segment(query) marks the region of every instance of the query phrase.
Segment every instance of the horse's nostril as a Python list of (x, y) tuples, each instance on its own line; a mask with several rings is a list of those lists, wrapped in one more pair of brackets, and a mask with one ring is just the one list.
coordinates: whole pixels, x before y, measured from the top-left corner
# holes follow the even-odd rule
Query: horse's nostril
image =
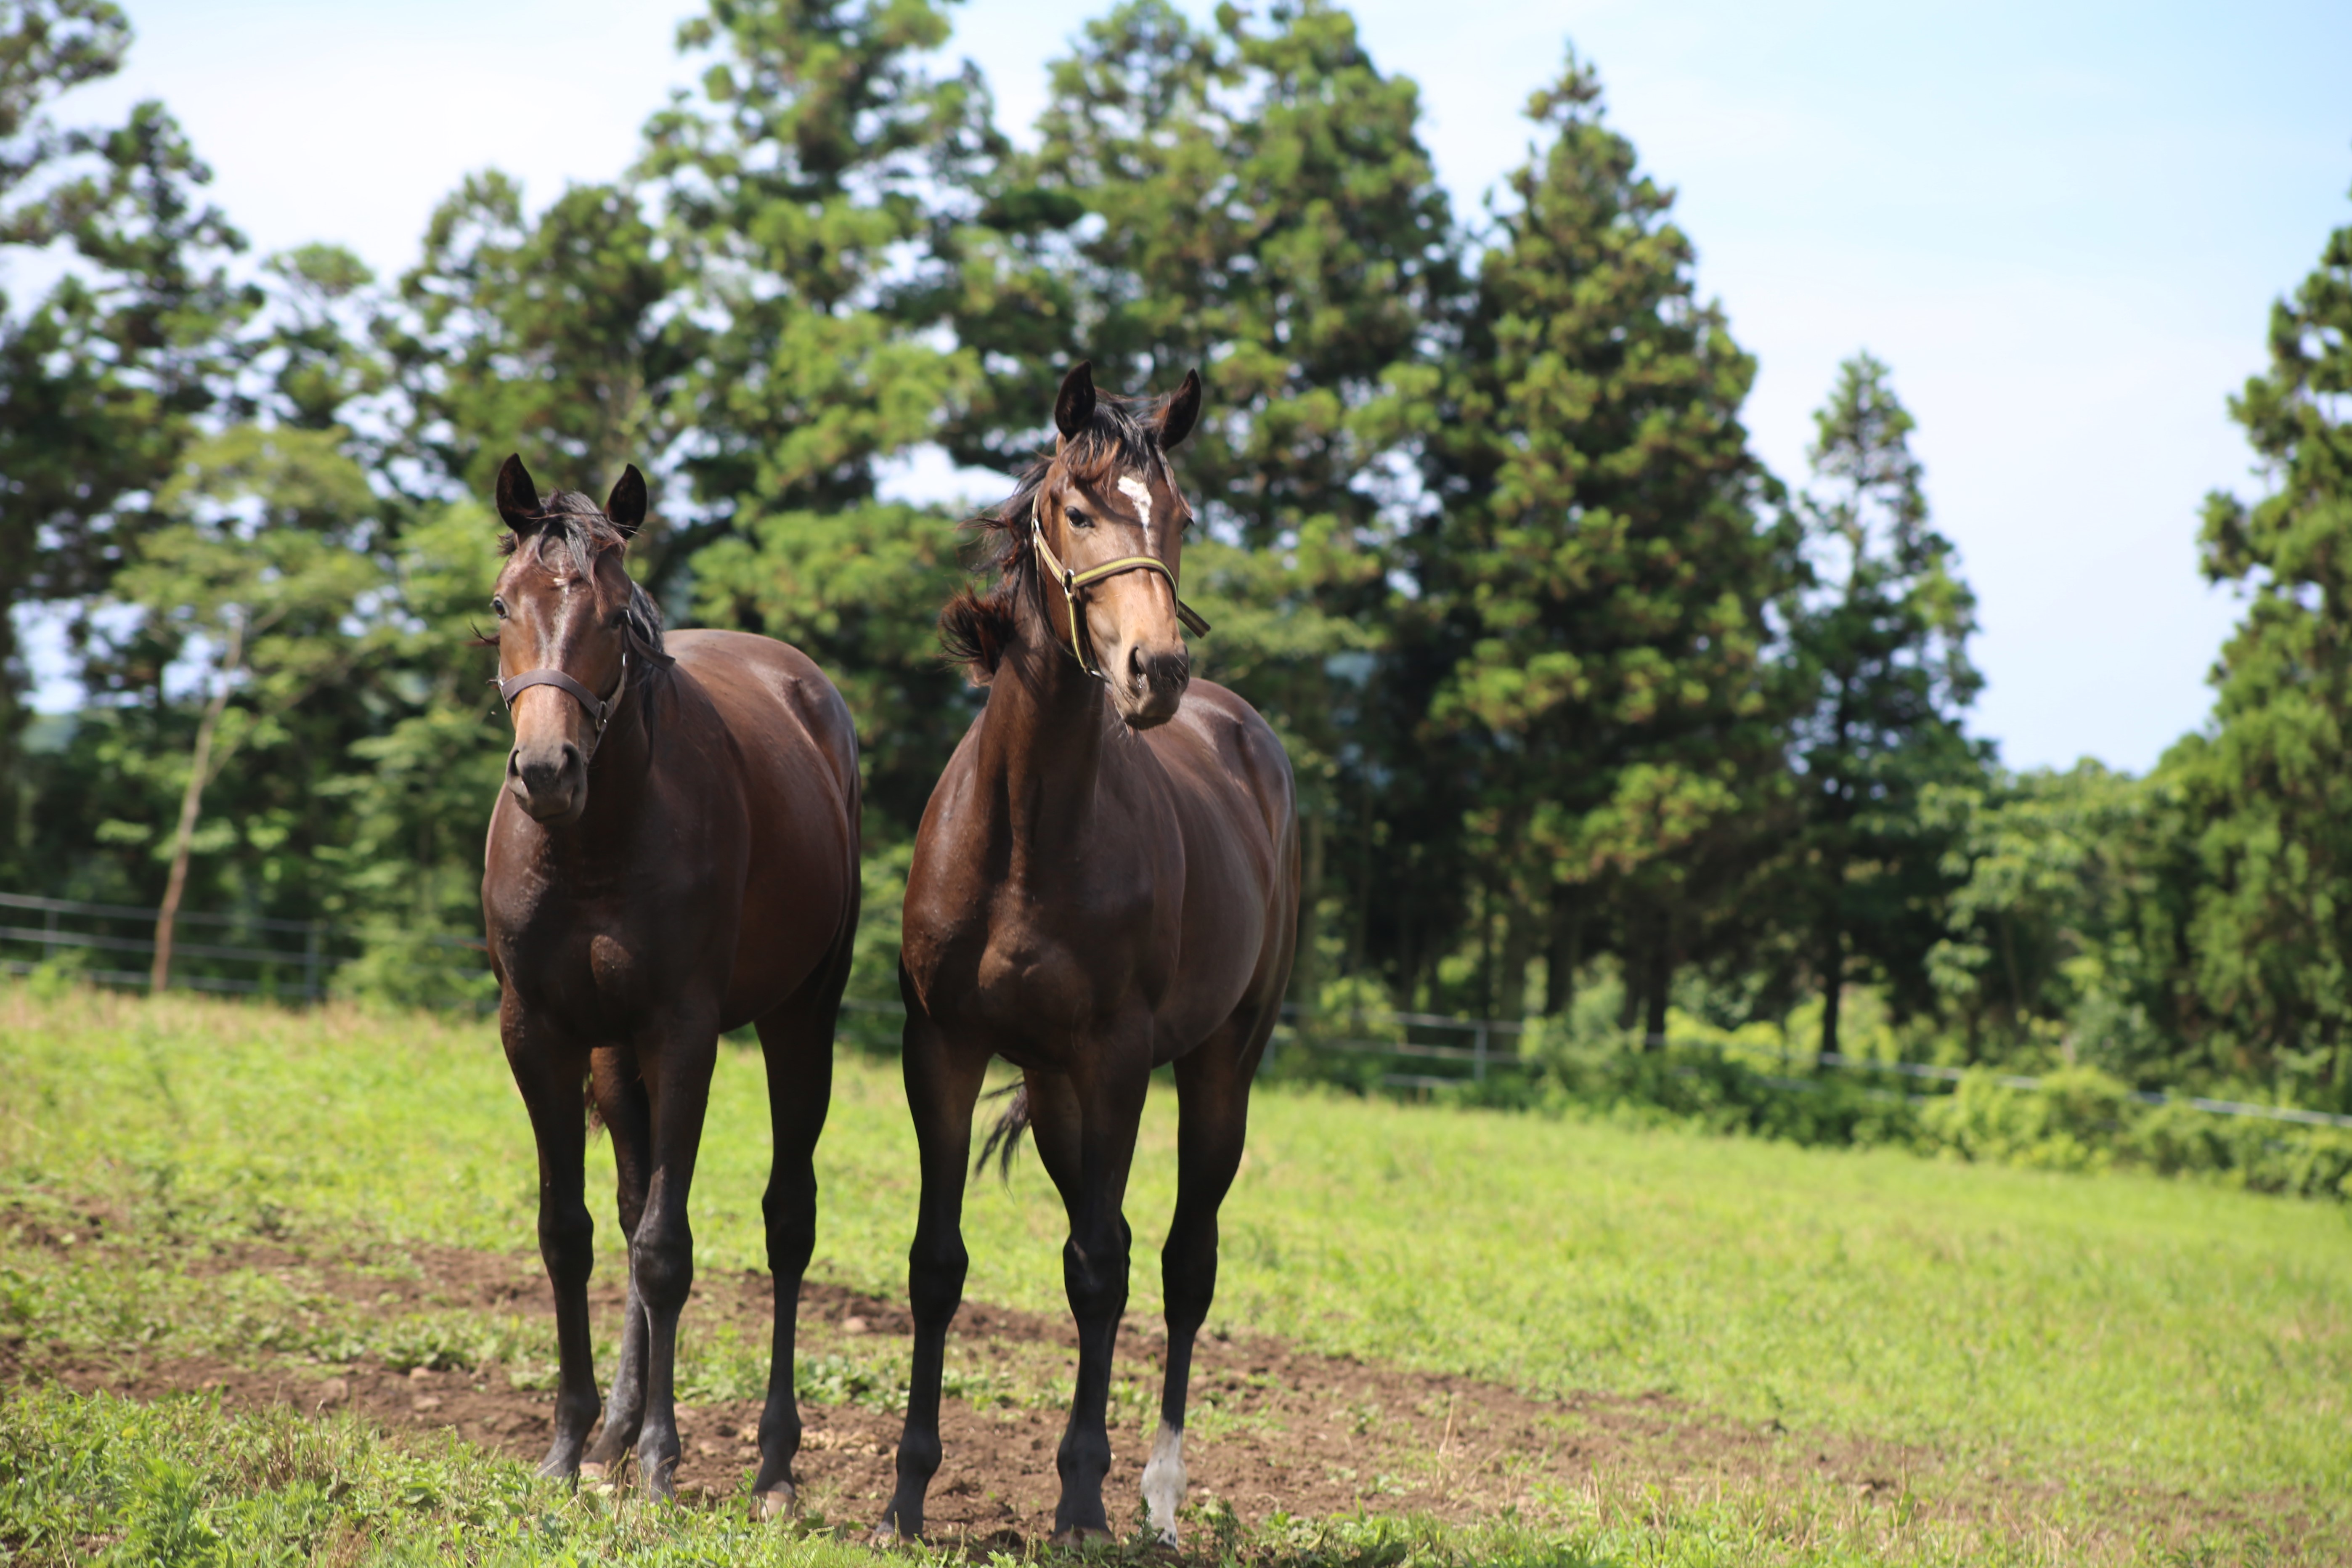
[(1139, 690), (1147, 684), (1147, 673), (1142, 651), (1139, 647), (1131, 646), (1128, 662), (1131, 684)]

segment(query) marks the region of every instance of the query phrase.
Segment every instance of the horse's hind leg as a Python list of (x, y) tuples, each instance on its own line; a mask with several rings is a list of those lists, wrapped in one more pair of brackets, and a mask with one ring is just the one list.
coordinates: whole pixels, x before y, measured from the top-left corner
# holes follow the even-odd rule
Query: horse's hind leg
[(884, 1539), (920, 1537), (928, 1487), (941, 1460), (939, 1412), (945, 1341), (960, 1301), (969, 1260), (959, 1226), (974, 1110), (989, 1053), (954, 1044), (910, 1005), (901, 1062), (919, 1151), (920, 1193), (917, 1229), (909, 1255), (909, 1297), (914, 1330), (907, 1416), (896, 1460), (897, 1481), (877, 1535)]
[(1186, 1483), (1182, 1447), (1191, 1362), (1197, 1334), (1212, 1303), (1216, 1280), (1219, 1209), (1238, 1169), (1245, 1142), (1247, 1096), (1264, 1037), (1256, 1020), (1235, 1019), (1174, 1065), (1180, 1106), (1178, 1198), (1161, 1258), (1167, 1332), (1167, 1359), (1160, 1422), (1141, 1481), (1148, 1523), (1162, 1545), (1177, 1545), (1177, 1521)]
[(757, 1021), (764, 1055), (772, 1131), (772, 1171), (762, 1202), (768, 1258), (774, 1286), (771, 1376), (759, 1431), (761, 1460), (753, 1489), (755, 1508), (760, 1517), (774, 1517), (791, 1510), (797, 1492), (793, 1466), (803, 1436), (794, 1387), (797, 1301), (814, 1240), (818, 1194), (812, 1159), (828, 1111), (837, 1005), (849, 971), (850, 942), (845, 937), (835, 958), (785, 1004)]
[(503, 1043), (516, 1082), (532, 1123), (540, 1167), (539, 1237), (554, 1299), (560, 1369), (551, 1445), (539, 1472), (548, 1478), (576, 1476), (583, 1445), (598, 1413), (586, 1286), (593, 1268), (593, 1224), (584, 1200), (584, 1115), (580, 1094), (588, 1056), (531, 1026), (509, 1003), (501, 1018)]
[[(613, 1141), (616, 1174), (616, 1204), (625, 1242), (634, 1240), (646, 1205), (651, 1139), (649, 1100), (634, 1052), (624, 1047), (602, 1047), (593, 1052), (590, 1079), (599, 1113)], [(646, 1317), (633, 1268), (627, 1283), (619, 1355), (597, 1439), (582, 1465), (584, 1473), (607, 1477), (630, 1453), (640, 1436), (646, 1394)]]

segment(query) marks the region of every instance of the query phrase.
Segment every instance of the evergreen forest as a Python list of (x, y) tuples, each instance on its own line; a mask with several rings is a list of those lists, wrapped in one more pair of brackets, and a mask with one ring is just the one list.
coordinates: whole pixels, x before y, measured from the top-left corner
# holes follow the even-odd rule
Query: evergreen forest
[[(425, 939), (478, 935), (481, 842), (509, 738), (477, 636), (498, 550), (491, 476), (517, 450), (541, 482), (602, 494), (633, 461), (655, 495), (630, 563), (675, 625), (740, 627), (792, 640), (829, 670), (861, 727), (868, 910), (856, 995), (893, 997), (897, 893), (929, 785), (982, 698), (940, 654), (935, 616), (968, 570), (964, 518), (1011, 489), (979, 488), (961, 508), (902, 499), (913, 464), (1010, 476), (1049, 438), (1053, 387), (1078, 358), (1111, 390), (1166, 391), (1198, 365), (1208, 407), (1178, 471), (1200, 518), (1183, 592), (1214, 625), (1195, 668), (1255, 702), (1286, 742), (1300, 787), (1308, 904), (1293, 998), (1306, 1019), (1389, 1008), (1517, 1020), (1638, 1056), (1679, 1030), (1774, 1029), (1792, 1050), (2037, 1072), (2094, 1068), (2127, 1086), (2352, 1110), (2352, 210), (2271, 314), (2267, 367), (2230, 401), (2263, 485), (2210, 498), (2181, 539), (2243, 610), (2213, 669), (2211, 714), (2149, 771), (2011, 771), (1969, 727), (1975, 601), (1931, 509), (1899, 370), (1858, 349), (1820, 395), (1806, 472), (1768, 471), (1741, 422), (1757, 363), (1700, 280), (1670, 186), (1611, 122), (1601, 77), (1570, 49), (1526, 107), (1528, 158), (1478, 211), (1436, 179), (1413, 80), (1370, 59), (1339, 0), (1286, 0), (1197, 22), (1168, 0), (1126, 0), (1078, 29), (1032, 133), (1012, 140), (977, 69), (956, 65), (946, 0), (712, 0), (679, 37), (709, 68), (645, 126), (635, 162), (603, 184), (534, 194), (486, 167), (440, 203), (411, 271), (383, 279), (332, 242), (255, 255), (165, 104), (91, 124), (74, 90), (121, 68), (132, 29), (110, 0), (0, 0), (0, 254), (48, 280), (0, 307), (0, 890), (310, 922), (362, 933), (337, 985), (396, 1003), (478, 1002), (488, 982)], [(63, 649), (79, 705), (36, 711), (31, 641)]]

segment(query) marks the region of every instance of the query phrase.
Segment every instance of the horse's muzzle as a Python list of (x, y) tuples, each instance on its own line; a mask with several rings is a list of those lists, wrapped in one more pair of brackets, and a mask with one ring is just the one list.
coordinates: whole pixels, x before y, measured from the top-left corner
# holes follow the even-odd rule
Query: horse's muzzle
[(1189, 654), (1181, 646), (1171, 650), (1149, 653), (1139, 644), (1129, 644), (1112, 680), (1115, 707), (1130, 729), (1148, 730), (1168, 721), (1177, 712), (1190, 680)]
[(509, 787), (533, 818), (543, 823), (562, 822), (576, 817), (584, 806), (587, 790), (585, 762), (579, 746), (567, 740), (555, 745), (517, 746), (509, 753)]

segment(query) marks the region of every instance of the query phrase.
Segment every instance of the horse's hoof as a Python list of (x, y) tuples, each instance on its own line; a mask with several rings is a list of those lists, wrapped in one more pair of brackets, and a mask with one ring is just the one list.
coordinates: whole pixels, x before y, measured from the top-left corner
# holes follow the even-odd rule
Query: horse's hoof
[(788, 1482), (772, 1489), (754, 1494), (752, 1516), (755, 1521), (764, 1521), (787, 1518), (797, 1511), (796, 1489)]
[(578, 1485), (582, 1489), (601, 1497), (610, 1497), (618, 1490), (621, 1484), (622, 1465), (589, 1460), (581, 1462), (576, 1472)]
[(1050, 1544), (1058, 1548), (1082, 1548), (1091, 1545), (1115, 1543), (1117, 1539), (1114, 1533), (1107, 1528), (1093, 1526), (1074, 1526), (1055, 1532), (1050, 1539)]
[(905, 1545), (919, 1542), (919, 1534), (910, 1537), (902, 1535), (895, 1524), (886, 1522), (874, 1529), (867, 1541), (868, 1547), (877, 1551), (892, 1551)]

